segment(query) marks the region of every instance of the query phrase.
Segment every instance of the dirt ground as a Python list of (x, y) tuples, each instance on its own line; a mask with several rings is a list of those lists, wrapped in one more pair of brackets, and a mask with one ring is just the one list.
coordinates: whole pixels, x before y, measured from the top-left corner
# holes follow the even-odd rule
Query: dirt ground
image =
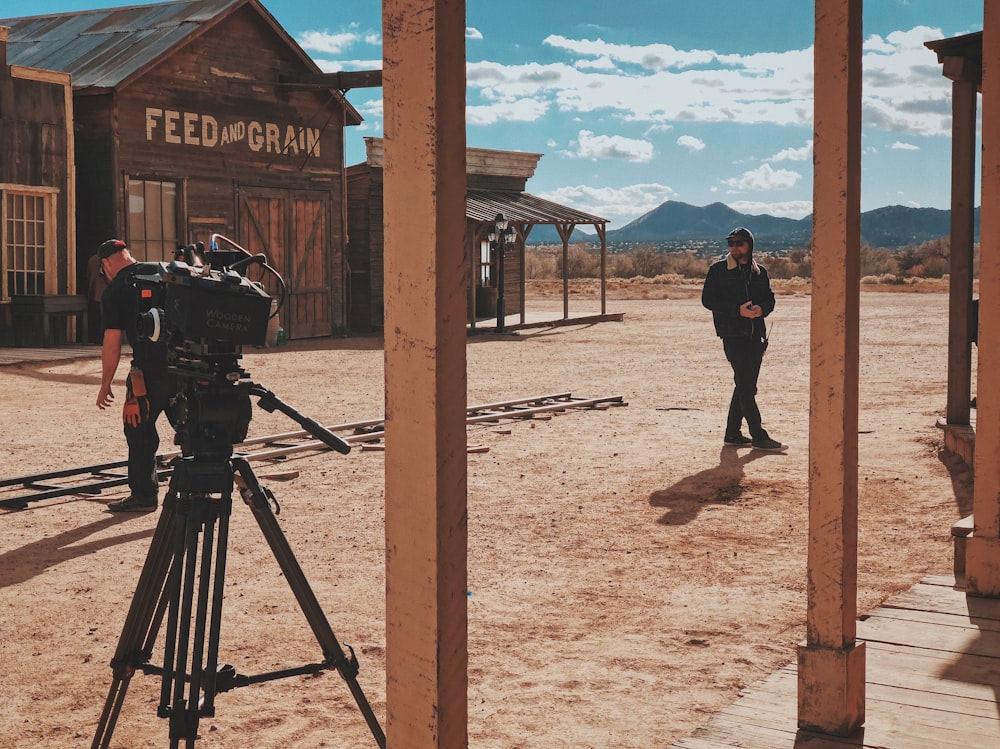
[[(628, 407), (562, 413), (549, 419), (469, 426), (469, 443), (489, 450), (469, 453), (469, 746), (481, 749), (647, 749), (668, 746), (737, 698), (739, 690), (793, 660), (804, 635), (807, 519), (809, 287), (793, 283), (781, 286), (758, 395), (769, 431), (792, 446), (785, 455), (721, 447), (732, 376), (695, 286), (615, 284), (607, 311), (624, 313), (624, 322), (534, 329), (510, 336), (478, 335), (468, 343), (469, 405), (558, 392), (584, 397), (623, 395)], [(126, 494), (117, 489), (97, 497), (58, 499), (0, 513), (0, 743), (10, 748), (89, 747), (112, 679), (109, 667), (159, 513), (121, 516), (106, 512), (105, 503)], [(951, 572), (950, 525), (969, 509), (969, 476), (941, 452), (942, 436), (934, 424), (945, 408), (947, 297), (940, 285), (926, 293), (862, 293), (859, 612), (931, 574)], [(358, 681), (385, 726), (383, 452), (355, 449), (347, 457), (325, 451), (254, 466), (258, 474), (297, 470), (293, 481), (265, 481), (282, 505), (278, 521), (341, 642), (354, 646), (361, 665)], [(119, 416), (95, 408), (101, 365), (96, 355), (75, 361), (0, 367), (0, 459), (4, 478), (123, 458)], [(249, 510), (237, 500), (233, 512), (219, 659), (250, 675), (319, 660), (318, 648)], [(240, 688), (217, 696), (215, 716), (202, 718), (199, 747), (364, 747), (376, 745), (341, 678), (329, 672)], [(324, 425), (382, 417), (383, 359), (380, 338), (319, 339), (245, 353), (243, 363), (256, 381)], [(111, 746), (133, 749), (167, 745), (167, 722), (156, 715), (160, 679), (139, 673), (131, 684)], [(297, 429), (286, 417), (255, 408), (251, 437)], [(554, 288), (537, 287), (528, 310), (559, 316), (563, 303)], [(573, 297), (571, 311), (599, 310), (593, 298)]]

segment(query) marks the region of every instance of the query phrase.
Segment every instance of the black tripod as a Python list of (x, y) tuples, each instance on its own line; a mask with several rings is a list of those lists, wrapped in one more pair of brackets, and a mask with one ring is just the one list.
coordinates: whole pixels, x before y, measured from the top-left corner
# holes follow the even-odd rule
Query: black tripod
[[(302, 416), (263, 387), (249, 382), (237, 383), (188, 379), (174, 402), (175, 425), (183, 456), (175, 459), (173, 475), (111, 666), (114, 676), (91, 749), (108, 749), (131, 678), (137, 670), (162, 676), (158, 716), (168, 719), (170, 747), (194, 748), (200, 717), (215, 715), (215, 695), (233, 688), (335, 668), (345, 680), (379, 747), (385, 749), (385, 736), (357, 680), (358, 664), (351, 646), (345, 654), (306, 579), (272, 511), (273, 494), (260, 484), (246, 460), (233, 455), (231, 448), (245, 438), (252, 410), (249, 395), (260, 397), (259, 405), (270, 412), (279, 409), (333, 449), (346, 454), (351, 447), (319, 424)], [(321, 648), (324, 660), (298, 667), (251, 676), (239, 675), (232, 666), (219, 664), (218, 657), (229, 524), (234, 483), (250, 509)], [(149, 664), (164, 616), (166, 620), (163, 667)]]

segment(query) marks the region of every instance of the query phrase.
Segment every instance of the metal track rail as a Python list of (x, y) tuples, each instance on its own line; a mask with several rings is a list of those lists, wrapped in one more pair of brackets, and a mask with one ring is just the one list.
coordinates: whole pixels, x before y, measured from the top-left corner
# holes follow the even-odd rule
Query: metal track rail
[[(86, 466), (82, 466), (0, 480), (0, 509), (23, 509), (33, 502), (69, 496), (95, 496), (106, 490), (127, 484), (126, 460)], [(621, 395), (592, 398), (578, 398), (567, 392), (521, 398), (467, 407), (466, 424), (471, 425), (497, 422), (502, 419), (527, 420), (539, 415), (558, 413), (573, 409), (592, 409), (627, 405)], [(306, 429), (251, 438), (235, 447), (234, 452), (248, 461), (275, 460), (299, 453), (324, 451), (330, 449), (323, 442), (313, 439)], [(324, 426), (350, 444), (367, 443), (381, 440), (385, 436), (383, 419), (370, 419)], [(181, 453), (175, 450), (157, 454), (157, 476), (162, 483), (172, 472), (171, 461)]]

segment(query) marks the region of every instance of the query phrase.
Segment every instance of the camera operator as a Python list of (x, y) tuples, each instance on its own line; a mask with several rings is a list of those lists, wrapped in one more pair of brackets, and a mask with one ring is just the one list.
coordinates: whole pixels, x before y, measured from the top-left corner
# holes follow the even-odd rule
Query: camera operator
[(137, 333), (137, 322), (140, 311), (135, 276), (154, 271), (156, 264), (140, 263), (131, 255), (125, 241), (110, 238), (97, 249), (102, 271), (108, 283), (101, 300), (103, 329), (102, 358), (102, 383), (95, 403), (103, 411), (115, 401), (112, 384), (121, 357), (123, 334), (132, 348), (131, 370), (126, 380), (126, 397), (123, 409), (124, 433), (128, 447), (128, 484), (131, 495), (107, 506), (112, 512), (148, 512), (156, 509), (158, 502), (158, 486), (155, 457), (160, 444), (155, 422), (164, 410), (173, 425), (169, 399), (177, 391), (175, 380), (167, 371), (167, 344), (163, 341), (155, 342), (141, 339)]

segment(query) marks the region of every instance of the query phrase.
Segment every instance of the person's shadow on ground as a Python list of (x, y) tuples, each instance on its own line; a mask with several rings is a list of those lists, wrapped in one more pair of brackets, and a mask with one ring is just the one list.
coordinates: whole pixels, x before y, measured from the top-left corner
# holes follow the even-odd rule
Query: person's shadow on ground
[(719, 465), (683, 478), (668, 488), (655, 491), (648, 497), (651, 507), (666, 508), (667, 512), (658, 519), (658, 523), (666, 525), (683, 525), (694, 519), (706, 504), (728, 504), (739, 498), (745, 488), (740, 484), (744, 476), (744, 466), (750, 462), (774, 453), (751, 449), (741, 449), (726, 445), (720, 452)]
[(71, 559), (94, 553), (107, 548), (153, 536), (154, 529), (150, 528), (102, 538), (89, 538), (131, 517), (126, 513), (103, 517), (86, 525), (72, 528), (57, 534), (45, 537), (17, 548), (0, 553), (0, 589), (24, 582)]

